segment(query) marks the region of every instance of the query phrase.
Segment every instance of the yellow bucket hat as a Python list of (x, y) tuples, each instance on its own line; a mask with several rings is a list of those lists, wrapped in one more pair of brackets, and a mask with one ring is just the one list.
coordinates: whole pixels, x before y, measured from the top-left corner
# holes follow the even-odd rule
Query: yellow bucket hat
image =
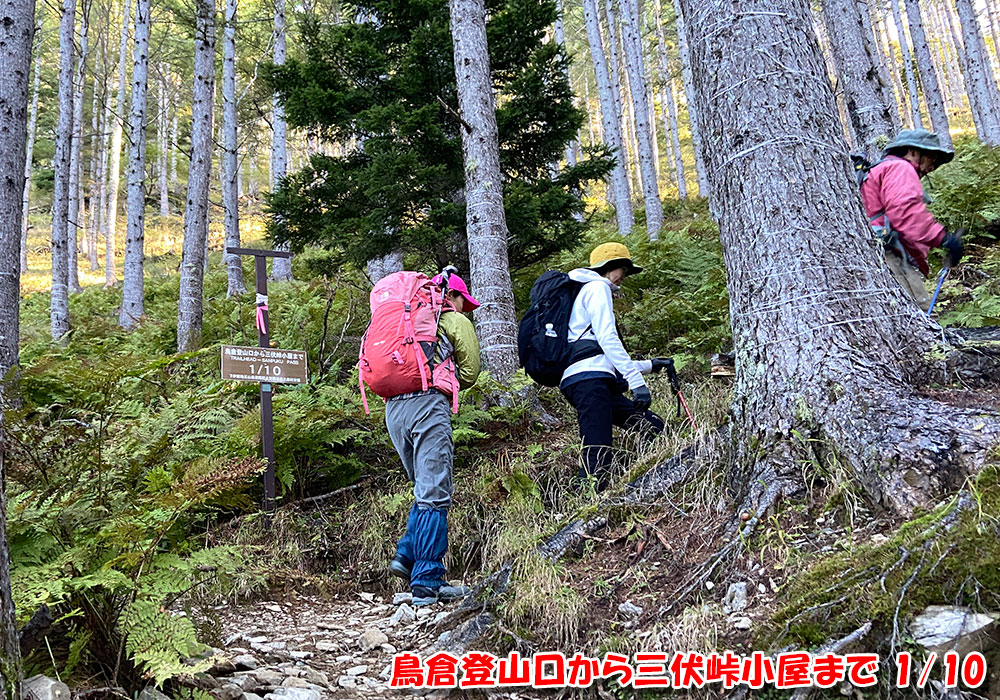
[(602, 274), (608, 270), (618, 267), (626, 267), (626, 275), (639, 274), (643, 269), (633, 263), (629, 250), (624, 244), (616, 242), (609, 242), (597, 246), (590, 255), (590, 265), (589, 269)]

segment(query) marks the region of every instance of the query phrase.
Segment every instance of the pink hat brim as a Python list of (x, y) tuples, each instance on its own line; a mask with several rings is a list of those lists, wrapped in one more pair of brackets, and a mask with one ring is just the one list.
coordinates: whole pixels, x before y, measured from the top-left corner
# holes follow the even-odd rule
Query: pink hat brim
[(467, 311), (471, 311), (479, 307), (480, 303), (473, 297), (469, 294), (463, 291), (457, 290), (460, 293), (469, 305), (469, 308), (466, 309)]

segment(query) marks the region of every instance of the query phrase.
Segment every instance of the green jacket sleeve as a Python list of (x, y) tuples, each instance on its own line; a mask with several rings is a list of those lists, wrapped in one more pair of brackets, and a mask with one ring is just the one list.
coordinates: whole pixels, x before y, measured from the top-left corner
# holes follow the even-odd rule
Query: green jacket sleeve
[(480, 349), (473, 324), (465, 315), (455, 312), (447, 312), (441, 315), (439, 323), (439, 332), (445, 334), (453, 347), (453, 355), (456, 363), (458, 380), (461, 389), (466, 389), (474, 385), (481, 371)]

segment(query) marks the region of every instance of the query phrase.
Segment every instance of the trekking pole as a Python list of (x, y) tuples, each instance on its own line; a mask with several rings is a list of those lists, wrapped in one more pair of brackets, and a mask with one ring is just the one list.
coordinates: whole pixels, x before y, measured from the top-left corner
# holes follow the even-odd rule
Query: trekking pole
[(679, 379), (675, 368), (672, 361), (667, 367), (668, 376), (672, 387), (678, 399), (677, 416), (680, 417), (682, 406), (694, 430), (697, 432), (697, 426), (683, 394), (680, 388)]
[(950, 266), (945, 265), (942, 269), (939, 275), (938, 281), (927, 312), (927, 317), (930, 318), (933, 309), (943, 284), (950, 271)]

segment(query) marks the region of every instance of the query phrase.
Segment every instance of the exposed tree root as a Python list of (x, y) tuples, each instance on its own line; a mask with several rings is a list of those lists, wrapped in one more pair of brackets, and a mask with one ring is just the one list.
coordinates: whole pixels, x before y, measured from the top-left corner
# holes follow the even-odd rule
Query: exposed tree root
[[(829, 653), (840, 654), (847, 649), (863, 639), (871, 632), (872, 624), (869, 620), (853, 632), (843, 638), (829, 641), (814, 652), (817, 656)], [(801, 688), (792, 695), (790, 700), (806, 700), (810, 697), (815, 696), (821, 692), (818, 688)]]

